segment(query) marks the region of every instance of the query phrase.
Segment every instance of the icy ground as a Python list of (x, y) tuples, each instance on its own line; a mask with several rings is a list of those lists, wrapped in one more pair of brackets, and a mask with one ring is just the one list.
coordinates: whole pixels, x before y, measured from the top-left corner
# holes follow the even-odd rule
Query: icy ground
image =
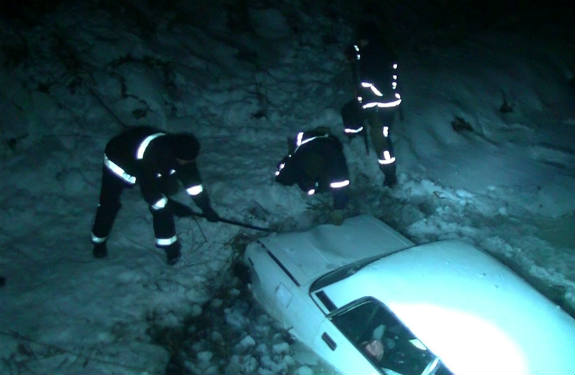
[[(241, 273), (233, 272), (245, 243), (264, 234), (229, 225), (179, 218), (176, 225), (186, 253), (177, 267), (166, 267), (162, 253), (154, 248), (151, 217), (137, 190), (127, 191), (109, 246), (109, 259), (92, 259), (89, 235), (98, 194), (105, 141), (128, 125), (149, 124), (171, 131), (192, 131), (201, 141), (200, 169), (216, 210), (223, 216), (285, 231), (305, 229), (326, 222), (330, 197), (306, 197), (296, 189), (273, 184), (273, 171), (285, 152), (285, 137), (314, 126), (326, 126), (343, 139), (339, 107), (350, 98), (351, 80), (342, 52), (352, 33), (348, 21), (327, 11), (327, 6), (285, 1), (249, 6), (245, 12), (218, 2), (208, 5), (199, 2), (177, 12), (155, 5), (144, 7), (138, 2), (81, 2), (64, 6), (28, 25), (1, 20), (0, 122), (1, 162), (0, 274), (8, 281), (0, 290), (0, 373), (155, 373), (185, 371), (189, 373), (325, 373), (331, 371), (308, 350), (293, 342), (250, 298)], [(405, 118), (396, 124), (393, 135), (398, 162), (399, 184), (393, 191), (383, 187), (373, 152), (367, 156), (361, 138), (344, 144), (352, 177), (352, 200), (346, 216), (367, 212), (382, 219), (416, 243), (452, 238), (467, 240), (497, 256), (571, 314), (575, 311), (574, 174), (573, 46), (542, 26), (538, 33), (517, 34), (511, 31), (436, 34), (407, 27), (398, 32)]]

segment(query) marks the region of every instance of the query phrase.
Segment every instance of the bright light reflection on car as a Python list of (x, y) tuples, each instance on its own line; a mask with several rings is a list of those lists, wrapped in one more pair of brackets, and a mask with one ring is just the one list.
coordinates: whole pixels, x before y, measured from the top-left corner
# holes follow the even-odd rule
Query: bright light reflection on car
[(384, 223), (371, 216), (362, 215), (347, 219), (341, 226), (323, 225), (301, 232), (273, 234), (247, 245), (244, 259), (252, 274), (251, 287), (255, 299), (298, 340), (305, 344), (326, 362), (343, 374), (415, 374), (428, 375), (479, 373), (550, 374), (575, 374), (575, 320), (538, 292), (524, 280), (487, 253), (462, 241), (448, 240), (416, 245)]

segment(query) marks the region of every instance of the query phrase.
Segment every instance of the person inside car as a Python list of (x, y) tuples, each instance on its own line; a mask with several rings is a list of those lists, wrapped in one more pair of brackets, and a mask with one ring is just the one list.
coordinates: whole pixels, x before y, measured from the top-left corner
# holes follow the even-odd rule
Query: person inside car
[(385, 353), (384, 346), (381, 340), (377, 339), (373, 339), (363, 343), (363, 348), (366, 353), (373, 359), (377, 362), (381, 361)]

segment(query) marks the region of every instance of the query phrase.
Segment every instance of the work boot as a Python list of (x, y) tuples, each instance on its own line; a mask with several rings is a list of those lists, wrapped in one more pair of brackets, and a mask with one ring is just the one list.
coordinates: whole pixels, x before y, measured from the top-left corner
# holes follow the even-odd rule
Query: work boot
[(338, 226), (342, 224), (344, 220), (344, 215), (343, 210), (339, 209), (335, 209), (330, 212), (330, 216), (329, 220), (331, 224), (336, 225)]
[(103, 243), (98, 243), (94, 244), (93, 251), (93, 256), (96, 258), (103, 258), (107, 257), (107, 249), (106, 242), (101, 242)]
[(391, 188), (395, 186), (397, 183), (397, 178), (395, 174), (388, 174), (385, 176), (384, 185), (385, 186)]
[(166, 253), (166, 263), (169, 265), (175, 265), (179, 260), (181, 256), (181, 244), (178, 242), (176, 242), (171, 245), (167, 247), (164, 248), (164, 249)]

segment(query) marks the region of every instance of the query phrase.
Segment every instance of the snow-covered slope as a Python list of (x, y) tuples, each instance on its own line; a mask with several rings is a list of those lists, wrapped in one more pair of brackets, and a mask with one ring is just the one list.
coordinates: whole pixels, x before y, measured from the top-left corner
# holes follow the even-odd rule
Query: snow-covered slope
[[(285, 138), (304, 128), (327, 126), (342, 138), (339, 107), (350, 98), (350, 76), (341, 52), (351, 35), (350, 20), (322, 2), (245, 2), (245, 7), (231, 2), (194, 2), (176, 10), (156, 2), (65, 1), (53, 11), (24, 24), (18, 19), (1, 19), (0, 123), (1, 161), (0, 274), (8, 280), (0, 290), (0, 371), (10, 373), (106, 373), (163, 372), (171, 357), (171, 367), (197, 372), (318, 373), (323, 365), (287, 337), (251, 300), (239, 278), (231, 271), (245, 242), (263, 234), (220, 223), (178, 218), (177, 227), (185, 249), (183, 260), (173, 268), (165, 266), (162, 253), (154, 248), (151, 217), (137, 190), (127, 192), (109, 244), (110, 256), (104, 260), (92, 259), (89, 233), (98, 197), (103, 149), (107, 140), (127, 126), (149, 124), (171, 131), (192, 131), (202, 143), (199, 165), (214, 206), (220, 215), (287, 231), (326, 222), (330, 197), (308, 197), (273, 182), (274, 168), (285, 152)], [(361, 139), (344, 144), (352, 176), (352, 199), (347, 216), (363, 213), (378, 216), (415, 243), (457, 238), (471, 242), (506, 262), (562, 307), (575, 311), (574, 236), (574, 204), (573, 85), (573, 45), (514, 32), (479, 33), (447, 43), (432, 33), (399, 28), (404, 106), (404, 120), (396, 124), (393, 136), (398, 158), (399, 185), (393, 191), (383, 187), (374, 154), (366, 155)], [(503, 114), (500, 109), (505, 102), (512, 110)]]

